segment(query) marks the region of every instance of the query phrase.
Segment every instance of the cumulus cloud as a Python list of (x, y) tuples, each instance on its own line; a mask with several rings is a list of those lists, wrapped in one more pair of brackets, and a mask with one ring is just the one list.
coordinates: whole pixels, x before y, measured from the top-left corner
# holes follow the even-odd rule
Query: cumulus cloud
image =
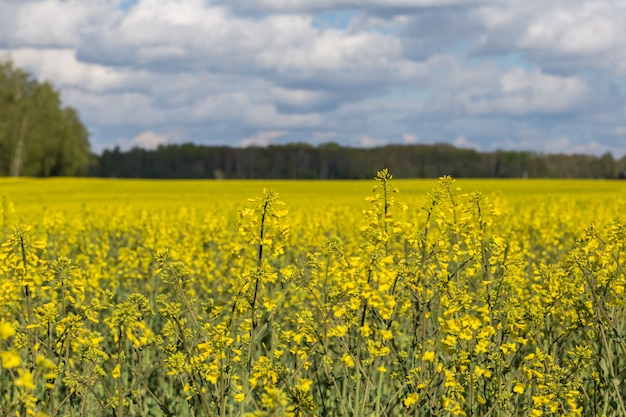
[(484, 26), (483, 34), (476, 46), (482, 52), (509, 50), (516, 50), (524, 54), (529, 59), (546, 69), (566, 73), (575, 73), (585, 69), (603, 70), (623, 75), (626, 68), (626, 28), (622, 23), (626, 17), (626, 5), (623, 1), (581, 0), (543, 2), (539, 0), (531, 0), (523, 3), (508, 2), (494, 3), (476, 9), (473, 14)]
[(419, 135), (412, 133), (404, 133), (402, 136), (404, 143), (409, 144), (414, 144), (418, 142), (419, 142)]
[(469, 140), (464, 136), (458, 136), (458, 137), (454, 139), (452, 143), (457, 147), (462, 148), (468, 148), (477, 149), (479, 146), (475, 143)]
[(562, 77), (544, 74), (539, 71), (528, 72), (520, 68), (516, 68), (500, 75), (498, 84), (494, 85), (492, 89), (486, 89), (481, 92), (472, 91), (469, 95), (461, 95), (460, 100), (468, 113), (477, 115), (486, 114), (508, 114), (516, 116), (521, 116), (536, 113), (548, 114), (568, 112), (582, 103), (592, 90), (584, 81), (576, 77)]
[(91, 28), (100, 26), (102, 21), (115, 17), (115, 8), (112, 1), (79, 1), (35, 0), (28, 1), (16, 0), (4, 0), (0, 5), (0, 47), (75, 47), (80, 45), (85, 32)]
[[(10, 50), (10, 54), (15, 62), (33, 72), (43, 79), (50, 80), (63, 87), (75, 87), (96, 92), (103, 92), (136, 87), (136, 78), (149, 75), (142, 71), (134, 71), (123, 68), (108, 67), (104, 65), (81, 62), (77, 59), (75, 50), (70, 48), (43, 49), (30, 47)], [(4, 50), (4, 54), (9, 54), (9, 50)]]
[(136, 136), (130, 140), (120, 139), (117, 144), (124, 150), (133, 148), (156, 149), (160, 145), (167, 144), (172, 135), (155, 133), (154, 131), (144, 131)]
[(266, 146), (272, 143), (273, 140), (289, 133), (286, 131), (263, 131), (255, 134), (255, 135), (242, 139), (239, 143), (242, 147), (255, 146)]
[[(622, 1), (590, 0), (351, 0), (245, 0), (151, 0), (125, 1), (7, 0), (0, 2), (0, 54), (9, 53), (16, 64), (57, 85), (66, 104), (76, 107), (91, 132), (96, 151), (120, 143), (130, 146), (148, 146), (176, 141), (239, 145), (299, 141), (318, 143), (330, 141), (359, 146), (377, 146), (386, 143), (448, 142), (480, 149), (562, 149), (613, 150), (616, 155), (625, 152), (624, 113), (626, 102), (626, 4)], [(175, 139), (162, 132), (177, 132)]]
[(387, 140), (383, 138), (378, 138), (367, 135), (362, 135), (360, 136), (359, 136), (357, 141), (357, 145), (361, 147), (368, 148), (376, 147), (385, 145), (387, 142)]
[(624, 43), (624, 36), (626, 29), (622, 23), (626, 13), (625, 7), (610, 7), (607, 2), (589, 2), (576, 7), (569, 7), (565, 4), (551, 8), (529, 24), (521, 36), (519, 43), (520, 47), (557, 52), (561, 54), (582, 55), (611, 51)]
[(244, 10), (259, 10), (279, 12), (289, 11), (290, 12), (306, 12), (332, 9), (356, 8), (368, 10), (372, 10), (388, 9), (401, 11), (414, 10), (418, 10), (426, 8), (435, 8), (476, 3), (478, 0), (319, 0), (315, 1), (303, 0), (258, 0), (254, 2), (243, 0), (229, 0), (238, 8)]

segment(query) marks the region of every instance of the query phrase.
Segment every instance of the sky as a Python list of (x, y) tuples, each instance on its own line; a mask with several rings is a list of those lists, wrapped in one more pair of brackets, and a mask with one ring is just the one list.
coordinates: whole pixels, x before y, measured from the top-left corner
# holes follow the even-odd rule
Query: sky
[(190, 142), (209, 145), (245, 146), (305, 142), (315, 145), (331, 141), (350, 146), (371, 147), (389, 144), (418, 144), (447, 143), (480, 150), (529, 150), (546, 153), (611, 153), (620, 158), (626, 151), (626, 0), (64, 0), (0, 0), (0, 57), (8, 57), (38, 79), (52, 82), (59, 89), (64, 104), (76, 108), (89, 131), (94, 152), (117, 146), (124, 149)]

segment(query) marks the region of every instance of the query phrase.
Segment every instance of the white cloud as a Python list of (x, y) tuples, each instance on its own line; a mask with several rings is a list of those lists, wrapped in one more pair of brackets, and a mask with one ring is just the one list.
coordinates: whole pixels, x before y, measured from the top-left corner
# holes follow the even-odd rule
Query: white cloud
[(362, 135), (358, 137), (357, 145), (361, 147), (368, 148), (376, 147), (385, 145), (387, 142), (387, 140), (383, 138), (378, 138), (367, 135)]
[(214, 73), (243, 74), (250, 75), (262, 73), (278, 84), (308, 83), (333, 89), (354, 85), (383, 86), (412, 76), (416, 69), (414, 63), (402, 56), (402, 43), (392, 35), (366, 31), (354, 32), (345, 30), (316, 28), (310, 15), (286, 14), (271, 14), (262, 19), (235, 15), (223, 6), (208, 5), (201, 0), (183, 0), (175, 3), (166, 1), (142, 0), (126, 15), (101, 23), (98, 33), (93, 31), (84, 37), (79, 47), (79, 56), (88, 61), (105, 65), (124, 65), (161, 71), (182, 70), (210, 71)]
[(454, 139), (452, 143), (457, 147), (461, 148), (465, 148), (478, 149), (479, 147), (477, 144), (469, 140), (464, 136), (459, 136)]
[(522, 35), (519, 43), (521, 47), (571, 54), (590, 54), (610, 50), (624, 45), (626, 32), (623, 23), (626, 16), (626, 9), (622, 7), (611, 7), (606, 1), (594, 1), (573, 7), (567, 4), (550, 8), (529, 24), (526, 30)]
[(272, 143), (274, 139), (287, 135), (288, 133), (287, 131), (280, 130), (276, 131), (265, 131), (259, 132), (252, 136), (242, 139), (238, 144), (243, 147), (254, 146), (266, 146)]
[(172, 115), (168, 114), (166, 110), (158, 107), (151, 95), (143, 93), (131, 92), (94, 93), (77, 89), (67, 89), (63, 95), (66, 101), (76, 107), (90, 122), (100, 126), (107, 126), (111, 127), (123, 125), (149, 127), (158, 125), (165, 120), (171, 120)]
[(393, 9), (418, 9), (436, 7), (441, 7), (477, 3), (477, 0), (318, 0), (314, 1), (306, 0), (256, 0), (254, 3), (246, 0), (230, 0), (239, 7), (248, 10), (259, 10), (300, 12), (320, 10), (349, 8), (374, 9), (378, 8)]
[(71, 1), (49, 0), (32, 1), (4, 0), (0, 5), (0, 37), (4, 46), (25, 47), (74, 47), (80, 44), (83, 34), (96, 27), (104, 20), (116, 17), (114, 1)]
[(403, 141), (407, 144), (414, 144), (420, 141), (419, 135), (412, 133), (404, 133), (402, 136)]
[(120, 139), (118, 142), (119, 147), (124, 150), (134, 148), (152, 149), (156, 149), (160, 145), (167, 144), (172, 135), (162, 134), (158, 134), (151, 130), (149, 131), (145, 131), (132, 138), (131, 140)]
[(70, 48), (49, 49), (29, 48), (20, 48), (9, 51), (4, 49), (4, 53), (9, 53), (16, 65), (26, 68), (36, 74), (41, 78), (49, 80), (62, 87), (74, 87), (99, 92), (127, 88), (134, 86), (137, 78), (149, 75), (144, 71), (133, 71), (128, 69), (81, 62), (77, 59), (75, 50)]
[(548, 74), (536, 69), (530, 70), (519, 68), (503, 71), (494, 67), (485, 66), (464, 71), (457, 67), (440, 78), (441, 88), (434, 100), (437, 108), (445, 110), (455, 106), (466, 115), (487, 116), (508, 115), (517, 117), (535, 114), (560, 114), (581, 108), (592, 94), (592, 89), (583, 79), (573, 76), (566, 77)]
[(548, 2), (540, 0), (528, 0), (524, 2), (506, 1), (496, 2), (477, 8), (473, 14), (484, 25), (485, 30), (479, 42), (484, 50), (500, 51), (506, 48), (519, 51), (539, 65), (566, 73), (575, 73), (583, 67), (587, 69), (600, 69), (624, 76), (626, 72), (626, 26), (622, 25), (626, 18), (626, 3), (622, 1), (594, 0), (573, 0), (565, 1), (555, 0)]
[(537, 70), (530, 72), (517, 68), (501, 75), (499, 82), (499, 90), (494, 97), (482, 97), (468, 104), (468, 112), (472, 114), (503, 113), (518, 116), (534, 113), (559, 113), (571, 110), (585, 100), (592, 90), (587, 84), (577, 77), (561, 77), (544, 74)]

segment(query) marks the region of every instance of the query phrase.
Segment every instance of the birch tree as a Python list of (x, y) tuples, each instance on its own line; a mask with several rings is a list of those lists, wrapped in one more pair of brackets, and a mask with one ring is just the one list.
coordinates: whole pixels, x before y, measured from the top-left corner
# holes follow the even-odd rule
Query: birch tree
[(86, 171), (91, 161), (88, 132), (80, 120), (77, 111), (69, 107), (63, 107), (59, 92), (51, 83), (37, 81), (27, 72), (14, 66), (11, 60), (0, 60), (0, 175), (27, 176), (80, 175)]

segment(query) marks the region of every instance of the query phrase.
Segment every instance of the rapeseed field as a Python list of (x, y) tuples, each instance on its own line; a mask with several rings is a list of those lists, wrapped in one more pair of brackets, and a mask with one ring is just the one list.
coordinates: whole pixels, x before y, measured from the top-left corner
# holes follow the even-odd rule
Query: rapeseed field
[(384, 169), (370, 181), (340, 182), (239, 181), (146, 181), (74, 179), (0, 179), (0, 237), (0, 416), (27, 416), (626, 416), (626, 186), (611, 181), (465, 180), (396, 180)]

